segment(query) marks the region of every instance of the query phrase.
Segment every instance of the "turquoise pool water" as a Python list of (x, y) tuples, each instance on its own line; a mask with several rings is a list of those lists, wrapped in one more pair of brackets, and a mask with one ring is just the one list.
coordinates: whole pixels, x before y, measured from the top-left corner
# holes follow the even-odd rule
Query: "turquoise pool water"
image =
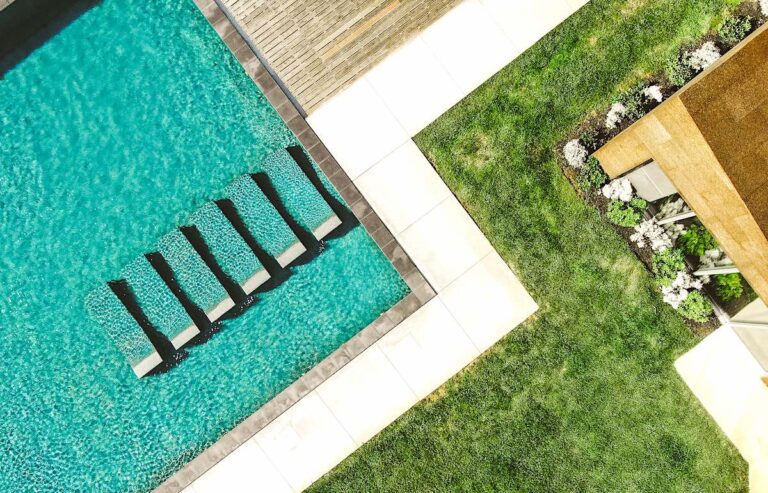
[(297, 142), (189, 0), (104, 0), (39, 48), (0, 81), (0, 487), (0, 491), (149, 491), (404, 296), (408, 289), (361, 226), (328, 243), (319, 257), (297, 268), (286, 282), (261, 296), (251, 309), (229, 322), (207, 343), (190, 348), (186, 360), (166, 373), (139, 380), (103, 329), (86, 315), (85, 296), (102, 282), (118, 277), (123, 268), (210, 199), (221, 197), (231, 180), (256, 168), (269, 153)]

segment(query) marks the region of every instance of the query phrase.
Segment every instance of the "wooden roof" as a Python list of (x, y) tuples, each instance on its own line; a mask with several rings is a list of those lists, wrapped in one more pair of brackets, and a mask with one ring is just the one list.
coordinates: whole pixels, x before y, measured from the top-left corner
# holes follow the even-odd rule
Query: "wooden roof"
[(766, 24), (678, 92), (595, 153), (610, 177), (617, 177), (652, 159), (658, 163), (702, 222), (712, 233), (762, 299), (768, 302), (768, 165), (768, 45), (768, 26)]

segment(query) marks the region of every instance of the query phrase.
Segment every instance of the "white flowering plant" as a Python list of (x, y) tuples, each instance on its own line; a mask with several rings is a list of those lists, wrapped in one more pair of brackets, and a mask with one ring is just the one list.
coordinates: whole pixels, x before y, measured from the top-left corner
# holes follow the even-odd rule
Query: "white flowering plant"
[[(656, 218), (660, 220), (674, 216), (690, 210), (682, 198), (665, 203), (661, 206)], [(683, 234), (687, 231), (682, 224), (676, 223), (667, 223), (662, 226), (673, 243)]]
[(716, 62), (721, 56), (721, 52), (714, 42), (708, 41), (699, 48), (686, 54), (686, 60), (689, 66), (696, 71), (700, 71), (704, 70)]
[(608, 129), (615, 129), (623, 120), (627, 113), (627, 109), (625, 105), (619, 102), (612, 105), (606, 116), (605, 125)]
[(577, 139), (573, 139), (565, 144), (563, 151), (564, 158), (570, 167), (577, 169), (582, 169), (588, 158), (588, 152), (584, 145)]
[(670, 201), (662, 205), (657, 216), (659, 220), (667, 218), (686, 212), (690, 211), (683, 199), (679, 198), (678, 200)]
[(733, 263), (731, 259), (719, 248), (715, 248), (706, 251), (699, 259), (701, 267), (706, 268), (711, 268), (732, 265)]
[(611, 200), (619, 200), (625, 202), (631, 201), (634, 197), (634, 192), (630, 180), (627, 178), (622, 178), (614, 180), (602, 187), (602, 195)]
[[(733, 265), (733, 261), (719, 248), (715, 248), (705, 251), (704, 255), (699, 257), (699, 269), (708, 269), (716, 267), (728, 266)], [(702, 276), (701, 278), (704, 283), (709, 283), (711, 279), (710, 276)]]
[(655, 252), (661, 252), (672, 247), (674, 243), (663, 227), (661, 227), (655, 219), (649, 219), (634, 227), (635, 233), (630, 236), (630, 240), (634, 242), (640, 249), (649, 246)]
[(663, 300), (677, 310), (686, 299), (692, 291), (698, 291), (702, 289), (703, 285), (702, 281), (685, 271), (679, 271), (670, 285), (662, 287)]
[(665, 231), (673, 243), (676, 242), (679, 237), (687, 232), (687, 231), (683, 225), (678, 223), (667, 223), (662, 226)]
[(759, 0), (759, 4), (760, 6), (761, 12), (764, 16), (768, 16), (768, 0)]
[(654, 101), (658, 103), (663, 102), (663, 94), (660, 86), (656, 85), (651, 85), (643, 90), (642, 95), (649, 101)]

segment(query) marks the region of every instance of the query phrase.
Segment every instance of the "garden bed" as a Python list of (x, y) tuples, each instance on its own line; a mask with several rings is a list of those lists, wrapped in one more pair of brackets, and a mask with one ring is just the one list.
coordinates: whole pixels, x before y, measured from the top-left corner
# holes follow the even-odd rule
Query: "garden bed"
[[(709, 277), (697, 277), (691, 274), (699, 266), (709, 267), (726, 265), (730, 262), (710, 234), (695, 217), (660, 227), (657, 221), (664, 218), (664, 204), (674, 201), (677, 197), (665, 198), (651, 204), (636, 196), (627, 178), (609, 181), (596, 158), (589, 156), (673, 94), (768, 20), (768, 0), (761, 3), (746, 0), (726, 14), (717, 28), (708, 32), (695, 43), (686, 43), (668, 61), (664, 70), (647, 77), (619, 95), (606, 112), (593, 112), (560, 146), (560, 163), (567, 178), (583, 199), (611, 222), (619, 235), (625, 239), (636, 256), (656, 278), (659, 289), (664, 295), (664, 299), (682, 314), (690, 328), (696, 335), (707, 335), (721, 324), (721, 314), (733, 316), (757, 296), (740, 274), (722, 274)], [(669, 265), (661, 265), (673, 258), (680, 270), (660, 276), (656, 269), (668, 270)], [(679, 261), (684, 256), (686, 266)]]

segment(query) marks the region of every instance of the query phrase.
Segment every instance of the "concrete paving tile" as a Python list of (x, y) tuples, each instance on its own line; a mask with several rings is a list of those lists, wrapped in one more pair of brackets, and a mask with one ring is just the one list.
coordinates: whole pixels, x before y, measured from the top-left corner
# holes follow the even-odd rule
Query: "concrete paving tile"
[(475, 346), (438, 298), (434, 298), (376, 343), (419, 398), (423, 399), (477, 357), (480, 353)]
[(465, 94), (438, 60), (432, 51), (420, 37), (417, 37), (396, 51), (369, 72), (366, 77), (410, 136), (415, 135), (461, 99)]
[(542, 37), (568, 17), (574, 9), (564, 0), (517, 0), (513, 2), (506, 0), (480, 0), (503, 30), (506, 35), (517, 48), (522, 51), (526, 50)]
[(345, 90), (325, 103), (310, 115), (307, 120), (316, 133), (349, 176), (353, 180), (387, 155), (409, 140), (407, 133), (366, 79), (360, 79)]
[[(696, 397), (749, 464), (750, 472), (750, 491), (766, 491), (764, 481), (768, 478), (754, 473), (768, 468), (768, 422), (765, 418), (765, 411), (768, 407), (768, 388), (764, 382), (765, 372), (733, 329), (729, 326), (722, 326), (675, 362), (675, 368)], [(751, 317), (765, 315), (758, 310), (759, 305), (747, 308), (733, 318)]]
[(286, 481), (255, 442), (247, 441), (193, 483), (194, 493), (219, 493), (224, 491), (228, 493), (252, 493), (258, 491), (267, 491), (277, 493), (289, 493), (293, 491)]
[(591, 0), (566, 0), (568, 4), (571, 8), (573, 12), (586, 5)]
[(442, 301), (480, 351), (485, 351), (505, 335), (533, 314), (539, 308), (514, 274), (495, 250), (437, 295)]
[(375, 345), (360, 355), (318, 387), (316, 391), (357, 444), (364, 444), (418, 401), (416, 396), (381, 350)]
[(360, 176), (355, 182), (358, 188), (394, 235), (400, 233), (451, 195), (450, 191), (413, 141), (411, 139)]
[(695, 347), (676, 361), (675, 366), (677, 371), (705, 408), (715, 420), (726, 435), (732, 438), (749, 408), (747, 404), (755, 393), (768, 392), (759, 377), (764, 373), (756, 361), (730, 327), (721, 327), (707, 337)]
[(396, 236), (408, 254), (433, 287), (439, 292), (493, 250), (490, 244), (457, 200), (451, 196), (402, 232)]
[(422, 32), (421, 37), (465, 94), (469, 93), (514, 59), (522, 51), (513, 44), (483, 5), (477, 0), (466, 0)]
[(253, 439), (294, 490), (301, 491), (349, 455), (357, 446), (318, 395), (313, 392), (300, 401), (257, 434)]

